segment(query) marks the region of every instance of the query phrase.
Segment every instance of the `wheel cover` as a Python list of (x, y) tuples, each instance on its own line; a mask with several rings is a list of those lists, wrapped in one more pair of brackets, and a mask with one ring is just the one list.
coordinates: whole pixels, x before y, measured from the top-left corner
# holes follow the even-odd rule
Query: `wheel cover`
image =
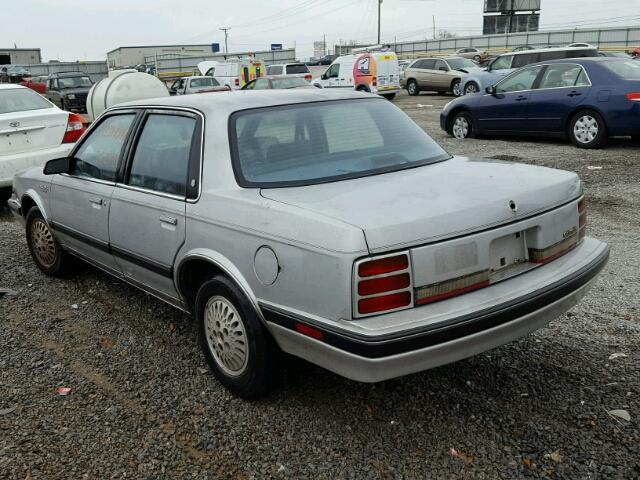
[(223, 296), (213, 296), (206, 304), (204, 317), (206, 338), (209, 349), (218, 367), (230, 376), (239, 376), (246, 370), (249, 354), (247, 337), (243, 321), (233, 304)]
[(466, 93), (475, 93), (479, 90), (475, 87), (477, 86), (473, 83), (471, 83), (466, 85), (465, 90)]
[(415, 82), (414, 83), (413, 81), (408, 84), (408, 92), (411, 94), (415, 93), (415, 92), (417, 88)]
[(455, 82), (452, 89), (452, 93), (456, 96), (460, 96), (460, 82)]
[(469, 123), (466, 118), (462, 117), (458, 117), (454, 120), (453, 129), (452, 127), (453, 134), (455, 138), (462, 139), (467, 138), (469, 131)]
[(577, 141), (583, 144), (587, 144), (593, 141), (597, 137), (599, 130), (598, 122), (595, 118), (589, 115), (583, 115), (575, 122), (573, 132)]
[(32, 222), (30, 229), (30, 233), (32, 249), (39, 263), (46, 267), (52, 267), (56, 260), (57, 248), (54, 239), (45, 221), (38, 218)]

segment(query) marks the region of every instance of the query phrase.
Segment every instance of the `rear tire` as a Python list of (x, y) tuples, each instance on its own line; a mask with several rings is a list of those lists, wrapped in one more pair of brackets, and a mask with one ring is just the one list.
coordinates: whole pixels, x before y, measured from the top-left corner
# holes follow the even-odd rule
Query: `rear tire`
[(455, 114), (451, 122), (450, 133), (453, 136), (457, 139), (462, 140), (467, 138), (471, 138), (475, 135), (471, 115), (466, 111), (460, 111)]
[(26, 228), (27, 244), (33, 260), (36, 265), (44, 274), (55, 277), (63, 277), (67, 275), (71, 269), (72, 259), (68, 253), (64, 251), (59, 243), (53, 235), (48, 224), (37, 207), (33, 206), (28, 212), (26, 218)]
[(571, 120), (569, 126), (569, 135), (573, 144), (578, 148), (589, 149), (594, 149), (599, 148), (605, 145), (608, 138), (605, 122), (599, 113), (592, 110), (583, 110), (576, 113)]
[(62, 110), (66, 110), (65, 108), (65, 104), (63, 99), (61, 99), (60, 104), (60, 109)]
[(420, 93), (417, 82), (414, 80), (409, 80), (407, 84), (407, 91), (409, 95), (414, 96), (418, 96)]
[(219, 275), (204, 283), (199, 289), (195, 304), (195, 315), (201, 347), (207, 362), (215, 377), (232, 393), (247, 400), (253, 400), (266, 395), (279, 375), (279, 362), (280, 352), (277, 346), (257, 316), (253, 307), (240, 289), (226, 277)]

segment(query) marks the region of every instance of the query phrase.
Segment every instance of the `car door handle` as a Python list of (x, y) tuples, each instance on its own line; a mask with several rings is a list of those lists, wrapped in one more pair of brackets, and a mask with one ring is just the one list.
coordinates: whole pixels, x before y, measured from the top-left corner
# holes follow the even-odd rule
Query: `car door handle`
[(528, 97), (524, 96), (520, 96), (516, 98), (516, 101), (523, 101), (528, 99)]
[(577, 92), (573, 91), (571, 92), (566, 96), (571, 97), (573, 97), (582, 95), (582, 93)]
[(104, 202), (103, 203), (103, 199), (95, 197), (93, 197), (89, 199), (89, 202), (95, 205), (102, 206)]
[(169, 225), (176, 226), (178, 222), (177, 218), (169, 216), (164, 216), (164, 215), (159, 217), (160, 222), (164, 223)]

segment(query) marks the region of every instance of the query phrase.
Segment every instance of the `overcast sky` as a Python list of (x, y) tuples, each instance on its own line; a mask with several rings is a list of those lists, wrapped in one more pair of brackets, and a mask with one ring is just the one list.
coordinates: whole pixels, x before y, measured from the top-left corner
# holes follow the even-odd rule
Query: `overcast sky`
[[(288, 47), (296, 46), (299, 58), (312, 55), (312, 43), (326, 34), (328, 44), (351, 40), (374, 43), (376, 39), (377, 0), (83, 0), (3, 0), (0, 12), (0, 47), (41, 47), (44, 60), (57, 59), (68, 61), (104, 59), (108, 50), (127, 45), (142, 45), (225, 42), (219, 27), (230, 26), (229, 47), (230, 52), (265, 49), (272, 43), (283, 43)], [(383, 0), (382, 35), (384, 42), (419, 39), (432, 35), (432, 20), (435, 15), (436, 30), (445, 29), (462, 36), (481, 33), (483, 0)], [(606, 26), (640, 25), (640, 0), (542, 0), (541, 29)]]

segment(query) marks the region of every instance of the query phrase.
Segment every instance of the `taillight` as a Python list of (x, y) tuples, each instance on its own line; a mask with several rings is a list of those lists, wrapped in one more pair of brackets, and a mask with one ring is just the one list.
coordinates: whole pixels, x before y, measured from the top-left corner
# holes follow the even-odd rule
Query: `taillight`
[(377, 85), (377, 78), (375, 77), (373, 77), (372, 82), (372, 86), (376, 87)]
[(586, 234), (587, 217), (586, 204), (584, 197), (578, 202), (578, 208), (577, 206), (579, 216), (578, 237), (578, 242), (582, 241)]
[(306, 81), (311, 82), (312, 80), (312, 74), (306, 74), (304, 77)]
[(355, 267), (355, 284), (354, 293), (356, 297), (355, 306), (355, 313), (359, 316), (391, 311), (411, 306), (413, 301), (411, 278), (408, 253), (362, 261)]
[(75, 113), (69, 113), (68, 121), (65, 133), (63, 137), (62, 143), (74, 143), (79, 139), (86, 129), (85, 126), (85, 120), (83, 116), (79, 114)]
[(625, 96), (628, 100), (633, 101), (640, 102), (640, 92), (630, 92), (632, 93), (627, 93)]
[(238, 86), (240, 85), (240, 82), (238, 78), (235, 78), (235, 85)]

